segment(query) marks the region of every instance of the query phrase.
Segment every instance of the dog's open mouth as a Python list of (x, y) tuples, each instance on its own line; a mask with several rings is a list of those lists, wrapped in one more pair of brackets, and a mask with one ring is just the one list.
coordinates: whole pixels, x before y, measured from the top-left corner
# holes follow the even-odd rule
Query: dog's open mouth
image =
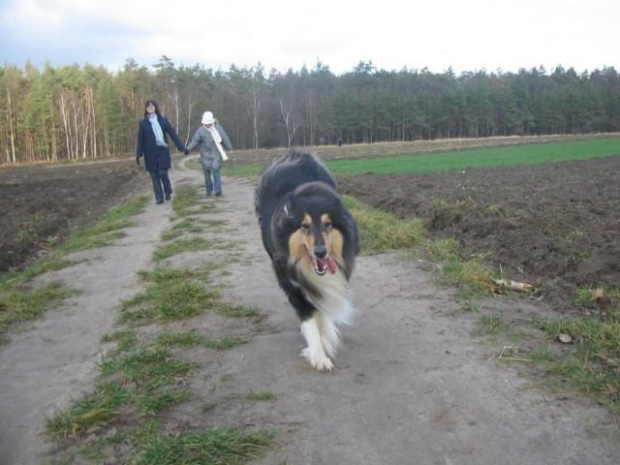
[(323, 259), (315, 258), (312, 260), (316, 274), (323, 276), (328, 270), (331, 274), (335, 274), (337, 270), (337, 266), (335, 262), (332, 258), (328, 257)]

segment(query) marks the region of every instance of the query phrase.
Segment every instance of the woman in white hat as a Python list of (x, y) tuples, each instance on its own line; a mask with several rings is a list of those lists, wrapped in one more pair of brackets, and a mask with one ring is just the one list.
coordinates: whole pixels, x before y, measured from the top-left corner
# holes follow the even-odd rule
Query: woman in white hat
[(233, 148), (229, 138), (223, 128), (216, 124), (212, 111), (205, 111), (202, 117), (202, 126), (197, 129), (194, 134), (191, 141), (187, 146), (187, 150), (191, 151), (198, 147), (200, 149), (201, 161), (205, 179), (206, 195), (211, 196), (214, 192), (216, 196), (222, 196), (222, 191), (221, 176), (220, 172), (223, 161), (227, 160), (226, 150), (231, 151)]

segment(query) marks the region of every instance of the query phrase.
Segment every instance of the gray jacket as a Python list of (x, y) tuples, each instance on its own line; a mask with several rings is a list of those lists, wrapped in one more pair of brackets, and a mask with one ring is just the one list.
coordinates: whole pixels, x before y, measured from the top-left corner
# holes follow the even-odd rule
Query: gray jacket
[[(187, 146), (187, 150), (191, 151), (198, 147), (200, 151), (203, 169), (217, 169), (221, 167), (222, 163), (222, 158), (215, 142), (209, 131), (202, 124), (195, 132), (191, 141)], [(215, 127), (222, 139), (222, 147), (227, 151), (233, 150), (233, 148), (230, 140), (223, 128), (219, 125), (215, 125)]]

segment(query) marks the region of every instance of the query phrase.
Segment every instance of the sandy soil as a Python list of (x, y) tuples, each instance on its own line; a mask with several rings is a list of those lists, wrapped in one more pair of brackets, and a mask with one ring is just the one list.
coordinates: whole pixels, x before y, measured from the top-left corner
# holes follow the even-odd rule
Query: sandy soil
[[(240, 242), (243, 259), (230, 264), (221, 279), (227, 284), (226, 298), (259, 309), (265, 318), (232, 322), (207, 314), (181, 323), (184, 330), (195, 329), (205, 334), (244, 334), (252, 337), (248, 344), (223, 352), (195, 350), (189, 354), (201, 366), (189, 381), (193, 400), (167, 412), (162, 419), (172, 431), (193, 431), (212, 426), (234, 425), (275, 430), (278, 446), (259, 464), (357, 464), (550, 464), (563, 463), (609, 465), (620, 462), (620, 449), (615, 421), (606, 410), (586, 400), (554, 396), (535, 387), (515, 369), (497, 361), (495, 351), (475, 336), (475, 316), (462, 311), (452, 292), (435, 285), (434, 277), (411, 251), (360, 258), (353, 279), (358, 314), (354, 325), (343, 330), (344, 342), (332, 373), (316, 373), (298, 356), (303, 346), (296, 316), (277, 286), (253, 214), (253, 185), (240, 180), (224, 179), (225, 196), (217, 201), (218, 211), (204, 217), (227, 220), (233, 231), (204, 232), (206, 238), (219, 234)], [(80, 253), (88, 261), (45, 277), (61, 279), (83, 292), (15, 335), (0, 352), (0, 456), (4, 465), (49, 463), (48, 446), (41, 435), (43, 418), (93, 386), (93, 365), (109, 347), (98, 342), (101, 335), (111, 330), (119, 301), (142, 291), (134, 272), (152, 267), (151, 254), (172, 215), (169, 204), (160, 207), (152, 202), (138, 219), (139, 227), (127, 230), (128, 236), (113, 247)], [(177, 255), (169, 259), (166, 265), (180, 267), (227, 259), (225, 251)], [(526, 315), (547, 311), (521, 299), (484, 302), (483, 306), (500, 305), (505, 310)], [(172, 172), (174, 184), (202, 185), (202, 174), (181, 169)], [(240, 402), (240, 397), (251, 391), (269, 391), (276, 396), (272, 402)], [(198, 407), (208, 401), (216, 406), (205, 413)]]

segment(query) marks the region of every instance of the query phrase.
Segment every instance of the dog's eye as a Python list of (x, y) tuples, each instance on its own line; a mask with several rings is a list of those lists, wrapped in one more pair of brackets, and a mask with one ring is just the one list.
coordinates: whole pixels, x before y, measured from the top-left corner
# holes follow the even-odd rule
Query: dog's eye
[(304, 232), (308, 232), (310, 229), (310, 225), (306, 224), (301, 224), (301, 225), (300, 229)]
[(332, 228), (332, 223), (330, 222), (325, 222), (323, 225), (325, 230), (328, 231), (330, 231)]

